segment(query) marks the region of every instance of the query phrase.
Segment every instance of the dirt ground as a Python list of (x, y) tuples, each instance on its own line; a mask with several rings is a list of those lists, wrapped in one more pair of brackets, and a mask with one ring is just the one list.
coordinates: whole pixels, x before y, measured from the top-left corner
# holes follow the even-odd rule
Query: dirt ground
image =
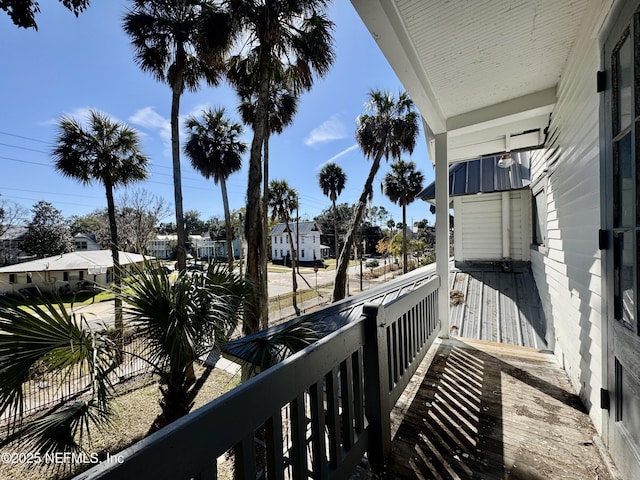
[[(92, 432), (91, 445), (86, 447), (85, 455), (72, 458), (35, 456), (21, 447), (6, 447), (0, 451), (0, 480), (18, 479), (33, 480), (60, 480), (70, 478), (91, 466), (96, 461), (105, 457), (107, 453), (114, 455), (128, 446), (145, 437), (153, 421), (160, 411), (158, 403), (160, 396), (156, 382), (150, 384), (148, 378), (145, 383), (140, 380), (127, 385), (127, 392), (116, 398), (112, 404), (114, 412), (111, 424), (105, 431), (100, 432), (96, 431)], [(194, 410), (236, 386), (239, 382), (239, 376), (216, 368), (207, 380), (202, 390), (196, 399)], [(203, 372), (199, 369), (198, 375)]]

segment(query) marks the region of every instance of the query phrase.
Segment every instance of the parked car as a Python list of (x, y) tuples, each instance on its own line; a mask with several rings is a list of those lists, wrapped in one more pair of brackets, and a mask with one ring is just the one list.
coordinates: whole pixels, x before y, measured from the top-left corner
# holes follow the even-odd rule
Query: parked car
[(366, 260), (365, 265), (368, 268), (374, 268), (379, 266), (379, 262), (377, 259), (373, 258), (370, 258)]

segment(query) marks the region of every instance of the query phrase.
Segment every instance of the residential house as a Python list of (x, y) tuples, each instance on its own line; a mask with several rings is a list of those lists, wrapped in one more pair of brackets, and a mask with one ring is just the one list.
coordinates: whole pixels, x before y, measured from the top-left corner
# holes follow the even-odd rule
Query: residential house
[[(196, 244), (198, 258), (202, 259), (206, 259), (209, 261), (220, 259), (226, 260), (227, 256), (227, 243), (225, 239), (212, 239), (208, 233), (204, 233), (195, 243)], [(233, 253), (235, 258), (240, 258), (241, 254), (241, 242), (239, 237), (236, 237), (232, 242)]]
[[(43, 292), (73, 292), (82, 287), (86, 282), (90, 282), (105, 285), (109, 284), (113, 278), (113, 263), (111, 250), (94, 250), (90, 251), (77, 251), (40, 259), (33, 260), (0, 268), (0, 295), (12, 294), (37, 289)], [(119, 261), (126, 271), (130, 265), (142, 265), (145, 259), (142, 255), (124, 252), (120, 252)]]
[(311, 265), (327, 257), (329, 252), (329, 247), (321, 244), (320, 238), (322, 234), (316, 222), (312, 221), (303, 221), (301, 222), (290, 222), (288, 226), (284, 223), (279, 223), (273, 226), (270, 233), (272, 252), (272, 261), (275, 263), (283, 263), (290, 264), (292, 254), (289, 239), (289, 231), (291, 232), (293, 243), (293, 247), (296, 258), (300, 265)]
[(102, 248), (94, 234), (75, 234), (74, 237), (74, 242), (76, 251), (92, 251), (101, 250)]
[(27, 228), (23, 226), (10, 226), (5, 229), (3, 234), (0, 237), (0, 264), (7, 265), (17, 263), (23, 258), (27, 256), (22, 247), (27, 230)]
[[(226, 240), (220, 240), (212, 239), (207, 231), (201, 235), (189, 235), (188, 240), (191, 247), (191, 251), (200, 259), (226, 259), (227, 255), (226, 244)], [(166, 260), (175, 258), (175, 247), (177, 240), (177, 234), (164, 234), (162, 235), (157, 235), (147, 243), (147, 249), (148, 254), (160, 259)], [(235, 258), (240, 258), (240, 249), (241, 243), (238, 236), (232, 243)]]
[(157, 235), (147, 243), (147, 253), (152, 256), (158, 259), (165, 260), (175, 258), (175, 247), (177, 240), (177, 235), (165, 234)]
[[(396, 390), (415, 369), (416, 343), (421, 351), (435, 324), (445, 342), (450, 333), (449, 174), (451, 164), (483, 157), (531, 151), (531, 220), (530, 267), (548, 326), (544, 339), (574, 388), (623, 479), (640, 478), (640, 334), (638, 318), (640, 275), (640, 222), (638, 142), (640, 123), (640, 0), (549, 0), (472, 2), (465, 0), (350, 0), (421, 113), (431, 161), (435, 166), (436, 234), (436, 275), (410, 292), (402, 289), (389, 304), (367, 305), (351, 316), (350, 299), (332, 306), (332, 315), (349, 317), (345, 326), (196, 412), (123, 453), (124, 464), (96, 466), (85, 478), (151, 477), (162, 474), (173, 477), (216, 476), (216, 458), (235, 447), (239, 478), (256, 478), (254, 431), (266, 424), (267, 470), (280, 478), (285, 467), (293, 478), (306, 478), (310, 470), (318, 477), (347, 478), (365, 451), (377, 462), (390, 451), (389, 408), (397, 399)], [(533, 455), (525, 470), (512, 469), (519, 455), (526, 455), (530, 445), (522, 442), (508, 459), (495, 429), (537, 416), (534, 412), (503, 418), (501, 404), (475, 404), (476, 396), (486, 390), (496, 392), (510, 383), (533, 388), (539, 407), (558, 399), (571, 404), (569, 390), (503, 362), (496, 373), (482, 371), (494, 355), (472, 357), (465, 348), (452, 362), (465, 368), (447, 379), (447, 390), (434, 404), (452, 399), (459, 418), (471, 407), (480, 419), (486, 410), (499, 410), (495, 422), (485, 425), (483, 443), (460, 455), (455, 447), (439, 456), (422, 455), (432, 441), (462, 439), (462, 449), (476, 426), (464, 422), (458, 432), (447, 424), (434, 430), (426, 429), (427, 416), (416, 417), (423, 428), (420, 449), (405, 450), (405, 466), (420, 465), (428, 478), (439, 472), (429, 469), (449, 453), (457, 469), (472, 457), (480, 457), (479, 467), (494, 460), (485, 453), (495, 442), (499, 464), (490, 478), (555, 476), (563, 470), (538, 470), (546, 455), (557, 456), (577, 440), (586, 448), (593, 438), (576, 437)], [(536, 432), (561, 431), (564, 418), (552, 411)], [(283, 441), (283, 407), (290, 421)], [(475, 476), (475, 469), (460, 470), (460, 478)], [(361, 414), (364, 383), (366, 423)], [(443, 411), (435, 407), (433, 416), (442, 418)], [(179, 448), (181, 462), (172, 461)], [(414, 159), (424, 166), (428, 159)]]

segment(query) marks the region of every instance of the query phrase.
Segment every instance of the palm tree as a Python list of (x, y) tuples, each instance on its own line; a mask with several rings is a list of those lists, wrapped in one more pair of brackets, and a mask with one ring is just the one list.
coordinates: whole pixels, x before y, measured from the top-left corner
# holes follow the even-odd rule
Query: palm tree
[(186, 239), (182, 198), (179, 133), (179, 120), (180, 98), (185, 89), (196, 91), (204, 78), (210, 85), (217, 85), (220, 77), (225, 68), (224, 55), (234, 39), (231, 17), (212, 3), (202, 0), (134, 0), (132, 9), (124, 17), (123, 29), (130, 36), (135, 54), (135, 60), (143, 71), (149, 72), (159, 81), (168, 83), (172, 92), (171, 115), (171, 147), (172, 153), (177, 239), (176, 257), (179, 271), (186, 269)]
[[(113, 191), (116, 187), (145, 179), (147, 175), (148, 158), (141, 153), (140, 141), (136, 132), (125, 125), (112, 120), (105, 114), (91, 110), (88, 115), (88, 127), (84, 127), (75, 119), (64, 117), (58, 123), (58, 134), (52, 154), (56, 170), (66, 176), (76, 179), (87, 186), (94, 181), (102, 183), (106, 192), (110, 234), (110, 245), (113, 261), (113, 269), (115, 290), (120, 291), (122, 275), (119, 259), (119, 245), (116, 218), (116, 210)], [(115, 329), (117, 335), (121, 335), (123, 330), (122, 303), (116, 295), (115, 302)]]
[[(267, 233), (263, 225), (262, 182), (262, 150), (269, 131), (268, 119), (271, 93), (280, 83), (272, 81), (274, 73), (288, 71), (290, 75), (292, 92), (296, 95), (312, 87), (314, 74), (322, 76), (328, 72), (334, 57), (331, 32), (333, 25), (323, 12), (327, 5), (327, 0), (302, 0), (257, 2), (250, 0), (229, 0), (230, 12), (233, 18), (237, 20), (247, 39), (246, 43), (249, 53), (242, 52), (231, 61), (231, 65), (255, 65), (255, 68), (235, 69), (246, 77), (240, 86), (250, 85), (256, 95), (255, 109), (254, 134), (250, 149), (250, 156), (245, 227), (248, 246), (246, 276), (259, 286), (258, 300), (245, 319), (245, 333), (253, 332), (268, 321), (266, 274), (267, 253), (264, 238)], [(248, 63), (243, 63), (242, 58), (248, 59)]]
[[(93, 428), (103, 429), (108, 423), (109, 401), (115, 395), (108, 376), (117, 364), (117, 347), (107, 334), (83, 328), (81, 321), (69, 312), (60, 299), (46, 300), (26, 309), (17, 302), (0, 298), (0, 413), (9, 417), (9, 433), (0, 442), (0, 448), (9, 444), (42, 454), (61, 452), (78, 452)], [(41, 416), (24, 418), (24, 387), (33, 377), (34, 371), (49, 373), (59, 373), (63, 382), (70, 378), (71, 373), (86, 375), (91, 379), (89, 396), (58, 404)]]
[[(61, 300), (42, 297), (37, 304), (25, 310), (19, 303), (0, 298), (0, 415), (8, 414), (10, 431), (0, 442), (0, 448), (8, 445), (24, 447), (41, 454), (65, 451), (80, 451), (94, 428), (107, 427), (111, 413), (110, 402), (115, 393), (111, 380), (122, 352), (117, 344), (106, 333), (91, 329), (70, 313)], [(226, 342), (241, 318), (252, 288), (239, 276), (213, 264), (206, 273), (190, 274), (181, 271), (176, 278), (147, 263), (137, 269), (127, 290), (113, 292), (127, 303), (127, 310), (147, 347), (137, 358), (146, 362), (160, 379), (161, 413), (150, 427), (153, 431), (188, 413), (208, 372), (195, 381), (193, 373), (193, 361)], [(84, 373), (90, 377), (90, 396), (57, 404), (40, 417), (24, 418), (23, 393), (24, 384), (33, 378), (34, 371), (60, 374), (63, 381)]]
[(334, 223), (334, 230), (335, 254), (337, 259), (339, 249), (339, 238), (337, 225), (336, 204), (337, 198), (343, 190), (346, 182), (346, 175), (340, 166), (335, 163), (329, 163), (322, 168), (318, 176), (320, 186), (324, 195), (329, 197), (332, 202), (332, 206)]
[(207, 178), (213, 178), (215, 183), (220, 184), (222, 193), (224, 210), (227, 250), (227, 256), (229, 271), (233, 270), (234, 257), (233, 248), (233, 234), (226, 185), (226, 179), (233, 173), (240, 170), (242, 162), (242, 154), (246, 152), (247, 146), (238, 139), (242, 133), (242, 126), (226, 118), (224, 108), (213, 110), (209, 109), (203, 112), (202, 121), (192, 116), (186, 120), (186, 125), (190, 132), (185, 148), (185, 152), (191, 160), (192, 166)]
[(243, 278), (224, 267), (214, 264), (204, 273), (190, 274), (182, 270), (174, 280), (160, 268), (153, 268), (148, 265), (137, 271), (129, 289), (121, 294), (127, 305), (126, 311), (141, 334), (149, 344), (142, 357), (150, 364), (154, 373), (160, 377), (161, 412), (152, 425), (152, 432), (187, 414), (193, 406), (193, 402), (201, 384), (195, 381), (192, 364), (199, 358), (226, 342), (237, 326), (251, 293), (251, 287)]
[(292, 299), (295, 312), (299, 315), (300, 311), (297, 305), (297, 301), (296, 294), (297, 290), (296, 267), (296, 261), (297, 257), (293, 242), (292, 230), (289, 225), (292, 214), (298, 207), (298, 195), (296, 191), (290, 188), (287, 182), (283, 180), (272, 180), (269, 186), (269, 205), (272, 210), (272, 220), (278, 219), (285, 224), (285, 230), (288, 234), (289, 243), (291, 255), (292, 279), (293, 293)]
[(378, 171), (382, 158), (390, 158), (399, 159), (402, 152), (413, 152), (419, 131), (418, 116), (414, 109), (414, 104), (405, 92), (399, 94), (397, 100), (392, 93), (373, 90), (369, 92), (368, 112), (359, 116), (356, 132), (356, 139), (365, 156), (373, 160), (370, 171), (355, 209), (354, 219), (348, 233), (338, 261), (333, 296), (334, 302), (343, 299), (346, 293), (347, 270), (353, 244), (365, 211), (367, 200), (373, 193), (372, 187), (374, 178)]
[[(266, 133), (263, 143), (263, 184), (262, 207), (262, 226), (265, 233), (262, 237), (262, 248), (264, 252), (268, 251), (267, 243), (269, 199), (269, 138), (274, 133), (281, 134), (285, 126), (290, 125), (297, 111), (298, 99), (286, 85), (289, 76), (278, 75), (278, 86), (273, 88), (270, 94), (268, 112)], [(242, 117), (244, 123), (254, 128), (256, 116), (256, 109), (257, 95), (254, 86), (249, 85), (241, 86), (243, 82), (252, 80), (243, 75), (244, 69), (236, 70), (238, 66), (237, 61), (228, 74), (233, 80), (241, 100), (238, 110)], [(266, 257), (260, 267), (260, 277), (266, 280), (267, 276)], [(260, 329), (268, 328), (268, 316), (263, 316)], [(248, 59), (244, 59), (239, 63), (244, 63)]]
[(402, 207), (402, 222), (404, 226), (402, 234), (403, 273), (407, 273), (407, 269), (406, 206), (414, 201), (416, 196), (422, 189), (422, 184), (424, 180), (424, 176), (421, 172), (416, 170), (416, 165), (413, 161), (405, 162), (401, 159), (391, 165), (391, 172), (387, 173), (384, 179), (384, 186), (385, 192), (389, 199)]

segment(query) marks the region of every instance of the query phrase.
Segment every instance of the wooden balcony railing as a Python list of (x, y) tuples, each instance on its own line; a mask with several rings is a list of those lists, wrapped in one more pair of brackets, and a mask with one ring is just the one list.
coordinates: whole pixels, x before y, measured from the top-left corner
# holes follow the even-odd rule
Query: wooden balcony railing
[(373, 466), (382, 464), (391, 447), (390, 416), (391, 410), (439, 332), (437, 296), (441, 278), (434, 276), (416, 288), (385, 304), (365, 306), (361, 317), (183, 418), (123, 451), (110, 462), (106, 461), (79, 475), (75, 479), (217, 479), (226, 476), (218, 468), (231, 455), (236, 474), (227, 473), (226, 477), (240, 479), (348, 479), (366, 452)]

